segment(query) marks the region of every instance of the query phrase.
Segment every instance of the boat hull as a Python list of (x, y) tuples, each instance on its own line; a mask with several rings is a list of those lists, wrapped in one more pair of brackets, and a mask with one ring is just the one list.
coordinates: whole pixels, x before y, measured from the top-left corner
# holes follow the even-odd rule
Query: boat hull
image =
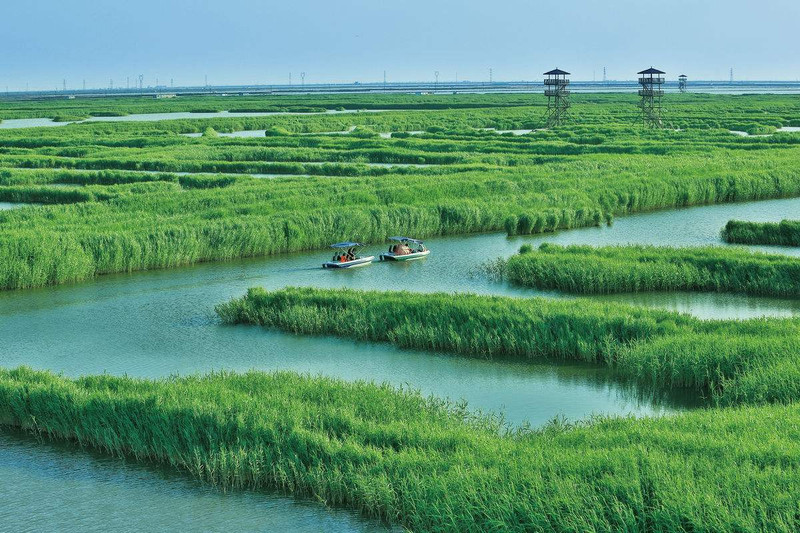
[(374, 260), (374, 256), (367, 256), (369, 257), (358, 258), (354, 260), (343, 262), (338, 262), (330, 261), (322, 264), (323, 268), (336, 269), (341, 269), (354, 268), (366, 266), (371, 264)]
[(382, 261), (400, 261), (398, 262), (410, 261), (426, 257), (430, 254), (430, 250), (426, 250), (423, 252), (418, 252), (409, 254), (401, 255), (396, 255), (392, 253), (387, 253), (381, 254), (380, 259)]

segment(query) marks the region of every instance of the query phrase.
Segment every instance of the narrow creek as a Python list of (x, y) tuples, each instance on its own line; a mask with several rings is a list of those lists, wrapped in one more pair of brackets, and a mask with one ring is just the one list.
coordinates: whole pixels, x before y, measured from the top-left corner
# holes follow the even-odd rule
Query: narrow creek
[(231, 111), (209, 112), (182, 112), (148, 113), (131, 114), (119, 116), (95, 116), (82, 120), (57, 122), (50, 118), (5, 119), (0, 122), (0, 129), (16, 129), (40, 127), (51, 127), (64, 126), (69, 124), (93, 122), (134, 122), (191, 119), (227, 118), (248, 117), (279, 116), (309, 116), (329, 114), (375, 113), (391, 111), (392, 110), (377, 109), (363, 110), (351, 109), (349, 110), (327, 110), (323, 112), (241, 112)]

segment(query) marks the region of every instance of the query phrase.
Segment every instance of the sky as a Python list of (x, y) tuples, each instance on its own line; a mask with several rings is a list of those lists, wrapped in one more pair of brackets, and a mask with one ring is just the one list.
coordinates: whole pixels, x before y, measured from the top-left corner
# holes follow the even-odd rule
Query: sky
[(667, 72), (668, 79), (684, 72), (692, 79), (728, 79), (731, 66), (736, 80), (800, 80), (800, 43), (797, 30), (800, 13), (799, 0), (604, 0), (548, 0), (400, 0), (220, 0), (214, 1), (170, 0), (4, 0), (0, 20), (0, 90), (54, 89), (66, 81), (67, 88), (100, 87), (134, 85), (140, 73), (146, 86), (161, 85), (190, 86), (209, 84), (280, 84), (300, 82), (304, 71), (306, 83), (381, 82), (385, 70), (388, 81), (433, 81), (436, 70), (440, 80), (487, 80), (492, 67), (494, 81), (541, 79), (541, 73), (557, 66), (571, 72), (573, 80), (601, 80), (604, 66), (609, 80), (633, 79), (636, 72), (653, 65)]

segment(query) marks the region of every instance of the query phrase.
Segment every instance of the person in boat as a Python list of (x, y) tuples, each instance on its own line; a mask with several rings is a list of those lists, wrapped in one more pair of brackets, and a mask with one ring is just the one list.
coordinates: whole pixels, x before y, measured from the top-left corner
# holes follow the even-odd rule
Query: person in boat
[(354, 250), (353, 248), (349, 248), (346, 255), (346, 260), (349, 261), (355, 260), (355, 255)]

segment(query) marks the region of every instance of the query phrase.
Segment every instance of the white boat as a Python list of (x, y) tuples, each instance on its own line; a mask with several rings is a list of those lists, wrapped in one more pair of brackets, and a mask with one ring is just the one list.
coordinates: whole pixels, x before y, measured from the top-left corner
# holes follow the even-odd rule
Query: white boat
[(363, 246), (363, 244), (355, 242), (344, 242), (331, 245), (331, 247), (337, 250), (333, 257), (330, 261), (323, 263), (322, 268), (344, 269), (360, 267), (369, 265), (375, 260), (374, 256), (369, 256), (361, 257), (356, 254), (356, 248)]
[(379, 256), (381, 261), (409, 261), (423, 258), (428, 256), (431, 252), (424, 246), (423, 241), (406, 237), (395, 236), (389, 239), (398, 243), (390, 246), (389, 251)]

